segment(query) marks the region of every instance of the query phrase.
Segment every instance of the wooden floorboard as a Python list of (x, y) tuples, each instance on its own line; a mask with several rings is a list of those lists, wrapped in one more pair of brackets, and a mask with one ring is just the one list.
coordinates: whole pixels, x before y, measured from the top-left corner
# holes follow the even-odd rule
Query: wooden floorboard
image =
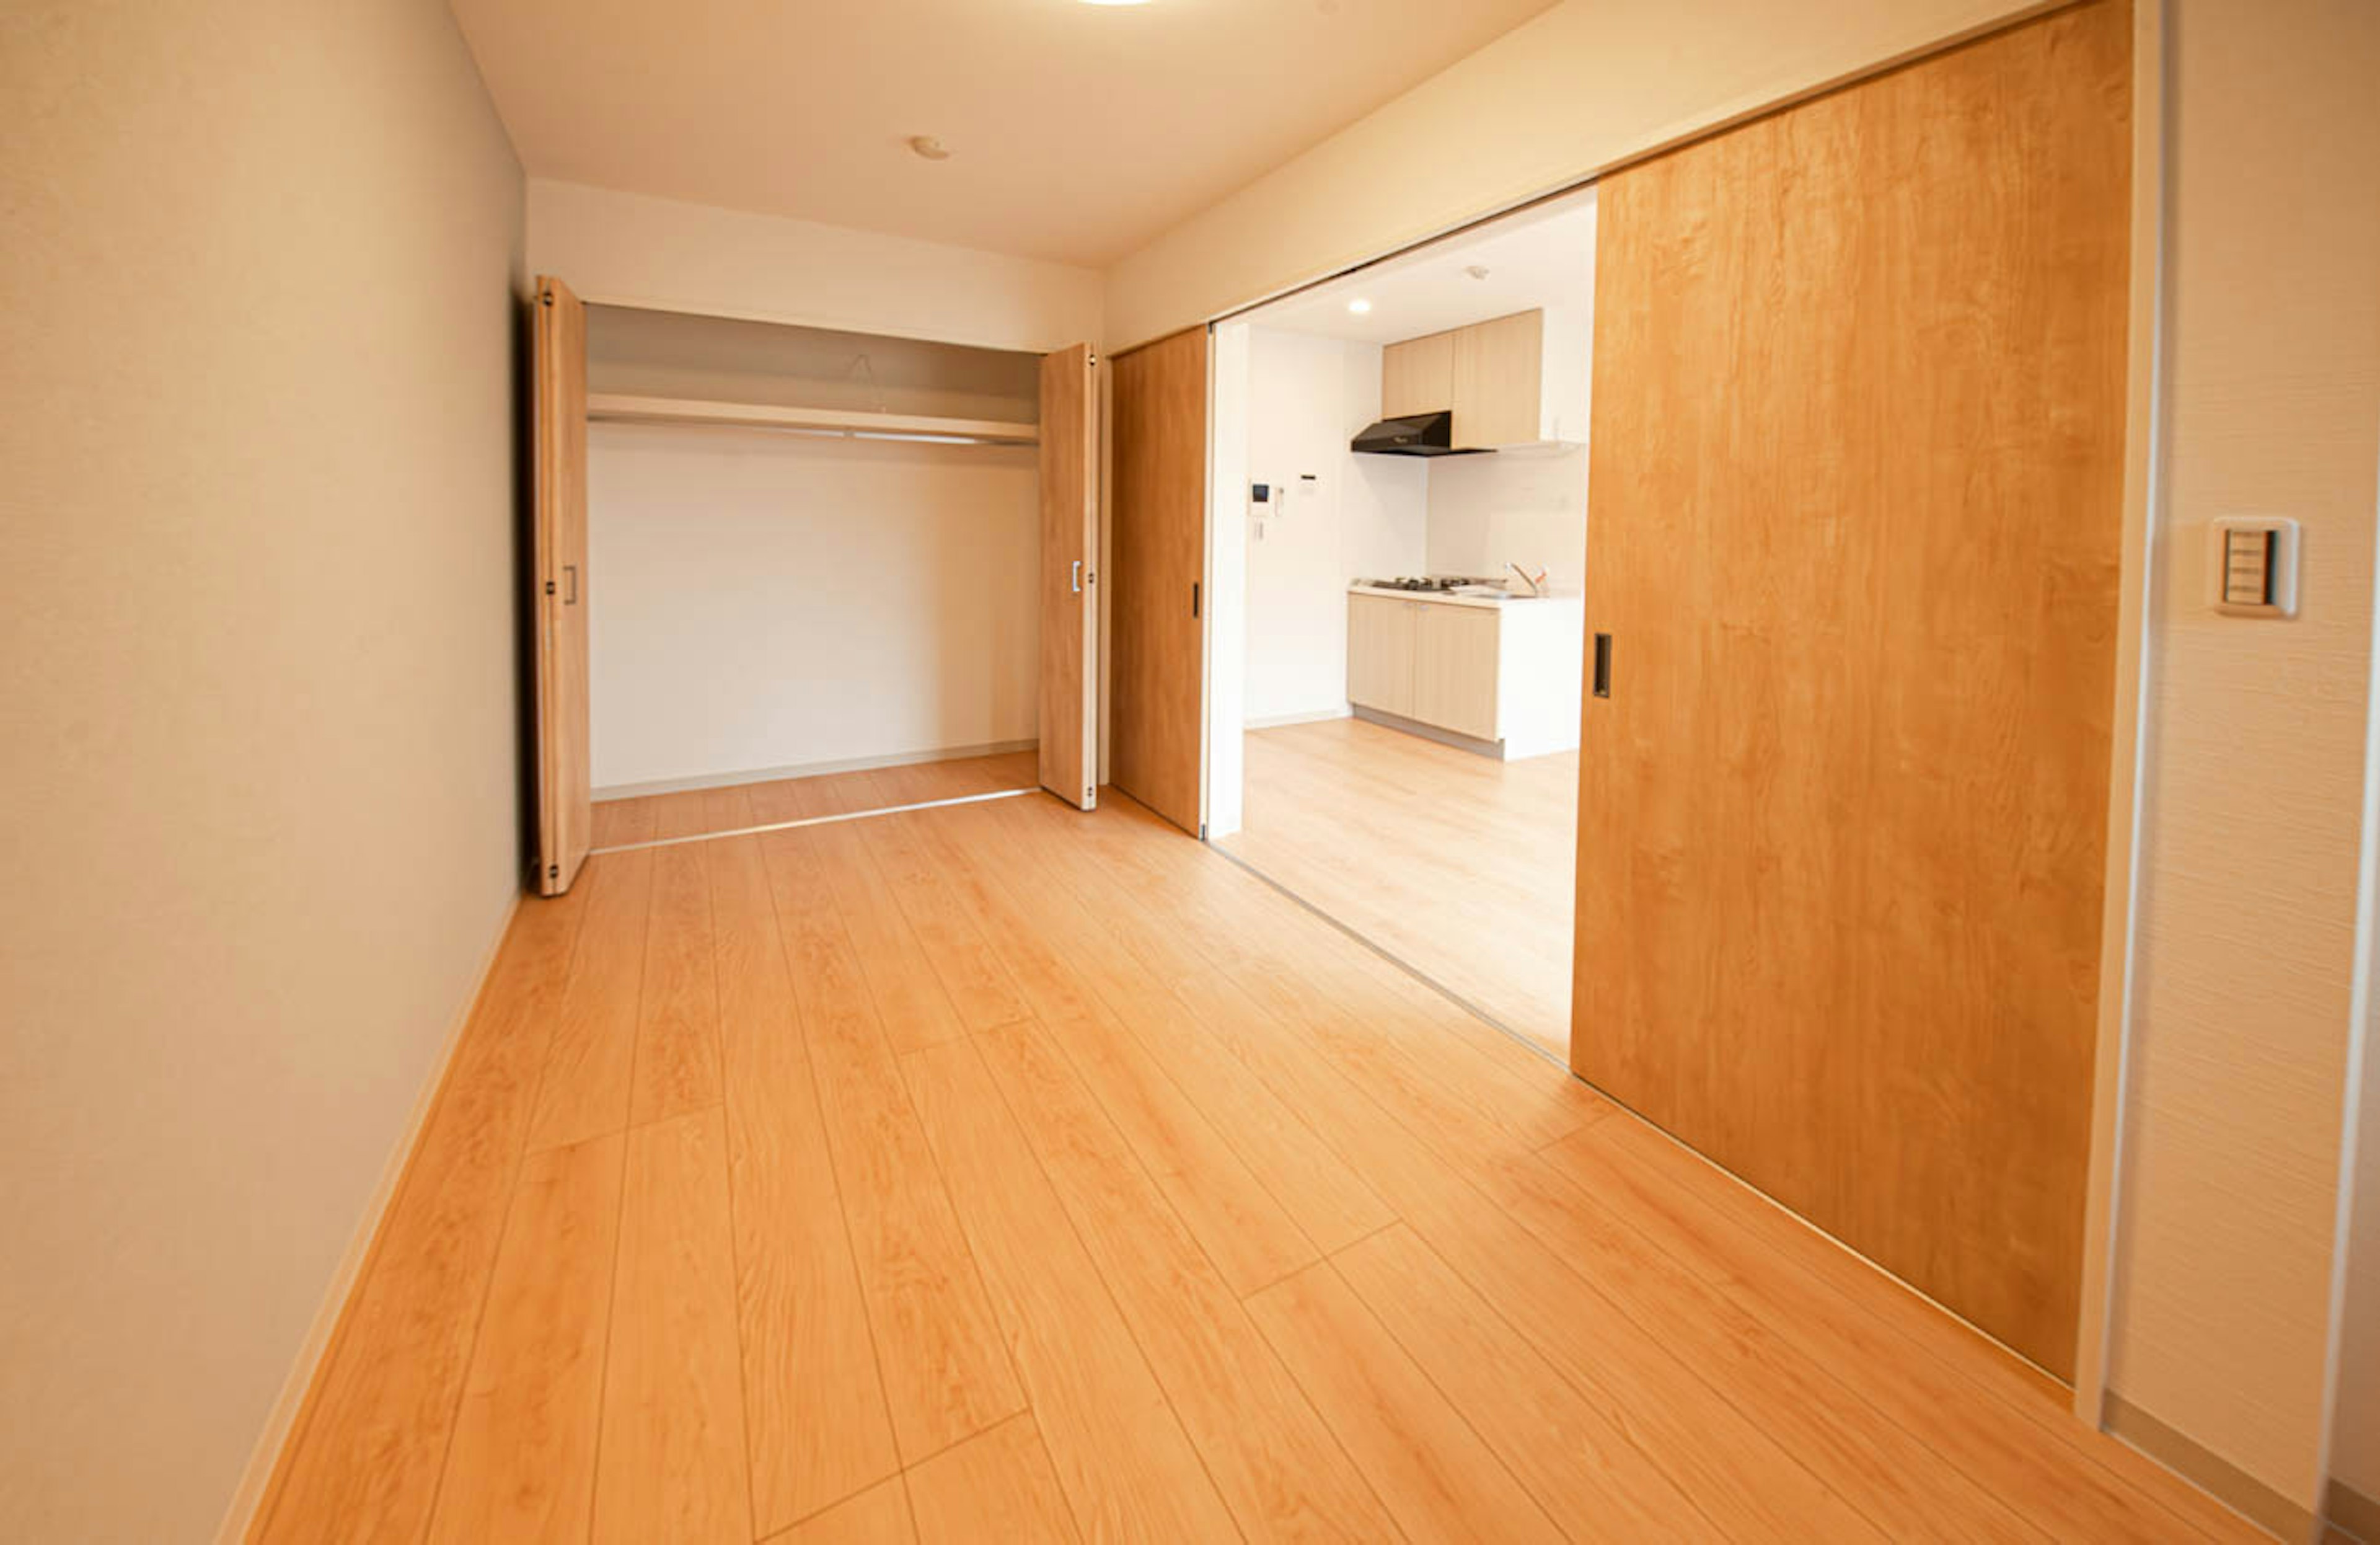
[(469, 1379), (448, 1454), (430, 1539), (456, 1545), (490, 1539), (586, 1539), (592, 1502), (598, 1429), (613, 1294), (625, 1138), (616, 1134), (530, 1155), (523, 1166), (479, 1333)]
[(1385, 1538), (1390, 1531), (1386, 1513), (1240, 1307), (1218, 1263), (1202, 1250), (1041, 1028), (1025, 1023), (1002, 1028), (979, 1040), (983, 1057), (1123, 1317), (1246, 1538), (1361, 1541)]
[(931, 1148), (911, 1105), (878, 1011), (833, 906), (834, 889), (818, 832), (798, 830), (762, 837), (774, 898), (892, 1422), (903, 1458), (912, 1463), (1023, 1409), (1024, 1398)]
[(1245, 736), (1244, 825), (1218, 845), (1559, 1056), (1567, 1056), (1571, 986), (1577, 757), (1571, 751), (1507, 763), (1354, 718), (1248, 732)]
[(1248, 1309), (1409, 1539), (1561, 1541), (1563, 1533), (1420, 1367), (1403, 1350), (1327, 1262), (1266, 1290), (1249, 1301)]
[(904, 1068), (984, 1270), (1007, 1343), (1013, 1349), (1043, 1439), (1081, 1533), (1094, 1539), (1201, 1539), (1228, 1538), (1232, 1531), (1228, 1512), (995, 1087), (974, 1044), (964, 1040), (909, 1054)]
[[(571, 896), (523, 904), (284, 1457), (253, 1539), (870, 1541), (1114, 1539), (2247, 1539), (2252, 1529), (2126, 1448), (2073, 1422), (2048, 1381), (1235, 866), (1111, 794), (1088, 815), (1038, 797), (596, 858)], [(599, 808), (612, 836), (894, 798), (929, 774), (898, 770)], [(1414, 785), (1430, 760), (1402, 749), (1365, 774), (1381, 788)]]
[(965, 1545), (969, 1542), (996, 1540), (1022, 1545), (1073, 1545), (1077, 1536), (1045, 1447), (1030, 1415), (1020, 1415), (914, 1467), (906, 1478), (917, 1538), (932, 1545)]
[(720, 1004), (747, 1423), (756, 1527), (763, 1533), (784, 1527), (898, 1472), (899, 1460), (806, 1040), (759, 844), (743, 837), (701, 845), (711, 894)]
[(637, 1127), (628, 1133), (590, 1539), (625, 1544), (666, 1539), (689, 1545), (743, 1545), (752, 1539), (724, 1126), (721, 1110), (714, 1106)]

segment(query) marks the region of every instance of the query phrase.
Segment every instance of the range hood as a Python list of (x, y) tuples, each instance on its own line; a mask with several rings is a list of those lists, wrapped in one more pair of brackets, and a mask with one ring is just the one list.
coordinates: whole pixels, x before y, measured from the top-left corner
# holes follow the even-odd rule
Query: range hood
[(1485, 448), (1456, 448), (1451, 442), (1451, 413), (1448, 409), (1436, 412), (1385, 419), (1360, 431), (1351, 441), (1351, 450), (1357, 453), (1420, 456), (1437, 456), (1484, 453)]

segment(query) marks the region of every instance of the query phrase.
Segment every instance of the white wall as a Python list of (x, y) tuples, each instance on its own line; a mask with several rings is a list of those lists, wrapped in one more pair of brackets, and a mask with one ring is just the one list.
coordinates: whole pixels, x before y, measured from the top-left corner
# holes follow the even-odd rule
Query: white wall
[(1547, 570), (1550, 586), (1572, 593), (1583, 589), (1587, 541), (1587, 456), (1584, 445), (1442, 458), (1430, 464), (1427, 503), (1427, 567), (1430, 572), (1502, 577), (1507, 562)]
[(1379, 418), (1381, 348), (1378, 346), (1251, 326), (1247, 404), (1247, 482), (1268, 481), (1287, 491), (1279, 513), (1257, 521), (1249, 517), (1245, 485), (1234, 491), (1232, 510), (1246, 533), (1247, 639), (1244, 722), (1254, 726), (1345, 712), (1345, 587), (1353, 577), (1421, 573), (1425, 559), (1427, 460), (1353, 455), (1347, 448), (1353, 434)]
[(528, 184), (528, 257), (532, 271), (562, 277), (582, 298), (1036, 352), (1101, 340), (1102, 279), (1091, 270), (764, 214), (738, 212), (540, 178)]
[(840, 440), (669, 426), (596, 424), (589, 433), (589, 578), (593, 776), (597, 789), (1026, 741), (1036, 737), (1038, 475), (1034, 448)]
[(1109, 271), (1105, 318), (1109, 338), (1118, 349), (1224, 312), (1572, 183), (1642, 151), (2032, 8), (2024, 0), (1808, 0), (1786, 6), (1770, 0), (1566, 0), (1275, 170), (1196, 214)]
[(25, 1541), (190, 1541), (212, 1534), (292, 1373), (518, 889), (523, 859), (516, 760), (515, 531), (523, 177), (453, 20), (441, 0), (13, 1), (0, 24), (0, 1533)]
[[(2375, 474), (2380, 472), (2380, 9), (2357, 0), (2186, 0), (2176, 11), (2170, 85), (2169, 441), (2151, 628), (2151, 712), (2134, 1024), (2110, 1381), (2117, 1393), (2302, 1506), (2317, 1496), (2345, 1082), (2351, 1033), (2373, 619)], [(2204, 606), (2206, 521), (2229, 513), (2284, 513), (2304, 523), (2301, 616), (2287, 623), (2223, 618)]]

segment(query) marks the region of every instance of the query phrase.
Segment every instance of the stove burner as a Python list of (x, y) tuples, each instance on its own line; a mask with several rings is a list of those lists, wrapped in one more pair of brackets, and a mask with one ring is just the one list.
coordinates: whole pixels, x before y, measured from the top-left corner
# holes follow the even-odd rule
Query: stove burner
[(1399, 577), (1391, 578), (1366, 579), (1360, 582), (1370, 588), (1421, 592), (1448, 592), (1468, 586), (1493, 586), (1499, 584), (1497, 580), (1458, 577)]

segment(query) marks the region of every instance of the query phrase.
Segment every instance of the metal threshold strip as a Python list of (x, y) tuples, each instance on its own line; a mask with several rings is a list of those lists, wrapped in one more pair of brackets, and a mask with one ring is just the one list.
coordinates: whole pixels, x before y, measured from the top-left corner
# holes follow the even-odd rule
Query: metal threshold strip
[(589, 857), (715, 840), (855, 821), (927, 809), (1007, 799), (1038, 792), (1038, 787), (1024, 787), (848, 812), (780, 821), (710, 833), (697, 833), (590, 848)]

